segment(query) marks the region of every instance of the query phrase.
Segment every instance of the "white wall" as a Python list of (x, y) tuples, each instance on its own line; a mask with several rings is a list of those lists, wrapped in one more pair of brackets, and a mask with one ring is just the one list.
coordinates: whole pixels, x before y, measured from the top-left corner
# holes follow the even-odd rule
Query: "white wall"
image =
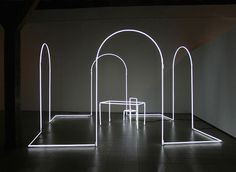
[(203, 46), (197, 49), (193, 52), (193, 56), (195, 56), (195, 71), (196, 81), (195, 85), (196, 90), (195, 95), (196, 105), (195, 107), (196, 115), (205, 120), (211, 124), (230, 134), (236, 138), (236, 113), (235, 115), (236, 107), (235, 105), (236, 101), (236, 80), (235, 76), (236, 70), (236, 51), (235, 47), (236, 41), (236, 28), (231, 31), (214, 40)]
[[(174, 52), (178, 46), (185, 45), (191, 50), (196, 48), (227, 31), (235, 24), (235, 15), (229, 11), (234, 11), (235, 6), (227, 6), (220, 8), (217, 6), (205, 6), (195, 7), (191, 6), (179, 7), (163, 7), (131, 7), (109, 8), (84, 9), (76, 10), (54, 10), (38, 11), (33, 14), (29, 23), (24, 27), (22, 32), (21, 79), (22, 110), (38, 110), (38, 62), (40, 47), (43, 42), (47, 42), (51, 50), (53, 73), (53, 83), (52, 110), (63, 111), (84, 111), (88, 112), (90, 109), (90, 89), (89, 84), (90, 66), (95, 57), (97, 49), (102, 41), (111, 33), (120, 29), (129, 28), (137, 29), (145, 32), (151, 35), (158, 43), (163, 52), (165, 67), (165, 112), (171, 112), (171, 63)], [(128, 68), (129, 95), (137, 97), (147, 102), (148, 112), (160, 112), (161, 109), (160, 64), (159, 56), (153, 45), (145, 37), (130, 33), (126, 33), (118, 36), (113, 39), (104, 47), (103, 52), (110, 52), (118, 54), (127, 62)], [(121, 99), (124, 85), (122, 69), (120, 63), (110, 59), (105, 59), (101, 65), (101, 78), (100, 87), (101, 99)], [(181, 113), (186, 112), (190, 112), (189, 95), (189, 76), (185, 69), (189, 71), (188, 60), (187, 58), (182, 59), (180, 54), (177, 67), (176, 65), (177, 74), (176, 78), (177, 82), (176, 98), (182, 101), (176, 101), (176, 111)], [(46, 111), (46, 104), (44, 107)]]

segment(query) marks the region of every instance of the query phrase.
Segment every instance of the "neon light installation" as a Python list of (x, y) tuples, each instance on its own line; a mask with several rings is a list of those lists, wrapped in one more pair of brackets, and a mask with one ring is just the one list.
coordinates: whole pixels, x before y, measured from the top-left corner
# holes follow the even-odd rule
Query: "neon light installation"
[[(117, 55), (112, 53), (106, 53), (99, 56), (99, 57), (94, 60), (91, 66), (90, 71), (90, 97), (91, 95), (90, 102), (90, 114), (92, 117), (93, 110), (92, 112), (93, 106), (92, 108), (93, 104), (93, 81), (92, 83), (93, 79), (93, 69), (96, 62), (97, 61), (102, 58), (106, 56), (110, 56), (116, 58), (120, 60), (124, 66), (125, 70), (125, 99), (127, 102), (128, 98), (128, 92), (127, 83), (128, 85), (127, 80), (127, 66), (123, 59)], [(126, 108), (127, 110), (127, 106), (126, 104)], [(109, 118), (110, 120), (110, 115)]]
[[(125, 105), (126, 107), (126, 109), (124, 111), (125, 113), (123, 113), (123, 119), (124, 121), (125, 117), (126, 112), (130, 112), (130, 110), (128, 110), (128, 104), (129, 106), (133, 105), (137, 105), (138, 108), (141, 105), (143, 105), (144, 113), (143, 112), (144, 120), (144, 126), (146, 121), (145, 119), (146, 115), (146, 106), (145, 102), (140, 102), (140, 101), (135, 104), (134, 104), (135, 102), (132, 102), (128, 101), (128, 94), (127, 83), (128, 85), (127, 78), (128, 74), (127, 73), (127, 66), (123, 59), (117, 55), (112, 53), (106, 53), (101, 55), (96, 59), (94, 60), (91, 66), (90, 72), (91, 72), (90, 86), (91, 96), (91, 103), (90, 101), (91, 107), (91, 111), (90, 115), (92, 116), (93, 95), (93, 91), (92, 87), (93, 83), (92, 84), (93, 76), (93, 69), (95, 64), (97, 60), (101, 59), (102, 57), (109, 56), (116, 58), (117, 58), (123, 63), (125, 70), (125, 101), (115, 100), (111, 100), (100, 102), (100, 107), (102, 103), (103, 104), (108, 104), (109, 106), (109, 123), (111, 120), (111, 113), (110, 108), (111, 110), (111, 105)], [(137, 110), (136, 117), (136, 123), (138, 129), (138, 112)], [(99, 111), (100, 124), (101, 126), (101, 107)], [(130, 118), (130, 123), (131, 121), (131, 112), (129, 116)]]
[[(36, 139), (42, 134), (42, 127), (43, 123), (42, 118), (42, 56), (44, 48), (45, 46), (47, 51), (48, 57), (48, 71), (49, 69), (48, 78), (48, 83), (49, 95), (48, 93), (49, 101), (49, 114), (48, 112), (49, 123), (53, 121), (56, 117), (88, 117), (91, 115), (55, 115), (52, 119), (51, 116), (51, 60), (50, 51), (48, 45), (45, 43), (43, 43), (41, 47), (40, 53), (39, 66), (39, 87), (40, 97), (39, 95), (40, 103), (40, 127), (39, 132), (36, 136), (30, 143), (28, 146), (29, 148), (46, 147), (86, 147), (95, 146), (95, 144), (94, 143), (90, 144), (33, 144)], [(97, 143), (97, 140), (94, 142)], [(95, 139), (97, 139), (96, 137)]]
[[(126, 114), (129, 114), (129, 118), (131, 123), (131, 119), (132, 113), (135, 113), (136, 117), (136, 122), (138, 127), (138, 119), (139, 109), (139, 105), (140, 103), (136, 97), (129, 97), (129, 106), (128, 110), (127, 107), (123, 112), (123, 121), (124, 119)], [(144, 117), (144, 126), (145, 124), (146, 104), (144, 101), (144, 113), (143, 111)], [(134, 107), (136, 108), (133, 108)]]
[[(194, 110), (193, 106), (194, 100), (194, 96), (193, 91), (194, 93), (193, 84), (193, 64), (191, 55), (188, 49), (184, 46), (180, 46), (175, 52), (172, 64), (172, 118), (174, 121), (175, 117), (175, 62), (176, 56), (179, 51), (179, 50), (184, 49), (187, 53), (189, 58), (191, 69), (191, 128), (192, 130), (197, 132), (203, 136), (208, 138), (212, 140), (202, 141), (189, 141), (169, 142), (165, 142), (163, 139), (162, 145), (166, 145), (183, 144), (191, 144), (208, 143), (218, 143), (223, 141), (213, 136), (199, 130), (194, 127)], [(164, 137), (164, 129), (162, 132), (162, 137)], [(163, 122), (163, 118), (162, 121), (163, 125), (164, 124)]]
[[(137, 100), (136, 102), (132, 96), (131, 98), (130, 96), (129, 101), (115, 100), (111, 100), (103, 101), (99, 102), (99, 110), (100, 126), (101, 124), (101, 113), (102, 105), (109, 105), (109, 122), (111, 122), (111, 116), (110, 118), (111, 109), (111, 105), (125, 105), (125, 106), (129, 105), (130, 108), (123, 111), (123, 121), (125, 118), (125, 114), (128, 113), (129, 115), (130, 123), (131, 121), (132, 114), (131, 113), (135, 112), (136, 120), (136, 124), (137, 130), (139, 127), (138, 123), (139, 119), (139, 106), (143, 106), (144, 125), (145, 127), (146, 121), (146, 103), (142, 101), (138, 101), (136, 97), (135, 99)], [(131, 109), (131, 106), (135, 106), (135, 109)]]
[[(110, 39), (114, 36), (121, 33), (126, 32), (130, 32), (137, 33), (143, 35), (149, 39), (154, 44), (158, 51), (160, 55), (161, 63), (161, 98), (161, 108), (162, 126), (162, 134), (163, 132), (163, 128), (164, 110), (164, 65), (163, 58), (161, 50), (156, 42), (152, 37), (145, 33), (141, 31), (133, 29), (125, 29), (114, 32), (107, 37), (104, 40), (99, 47), (96, 56), (96, 63), (95, 61), (96, 67), (96, 91), (95, 95), (96, 99), (96, 138), (95, 140), (97, 141), (97, 136), (98, 138), (97, 131), (98, 123), (97, 125), (98, 107), (98, 66), (97, 59), (99, 58), (100, 54), (100, 52), (104, 44)], [(163, 136), (161, 139), (163, 144)], [(98, 143), (96, 142), (96, 147)]]

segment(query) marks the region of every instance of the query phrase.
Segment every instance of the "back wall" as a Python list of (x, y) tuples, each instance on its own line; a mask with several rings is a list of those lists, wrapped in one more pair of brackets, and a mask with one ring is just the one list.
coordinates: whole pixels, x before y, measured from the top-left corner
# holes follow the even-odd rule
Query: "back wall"
[[(171, 65), (174, 53), (178, 46), (184, 45), (188, 47), (191, 51), (203, 44), (229, 30), (235, 23), (235, 18), (232, 18), (229, 8), (235, 8), (235, 6), (226, 6), (220, 9), (218, 6), (210, 6), (200, 7), (189, 6), (185, 7), (124, 7), (110, 8), (67, 10), (54, 10), (36, 11), (32, 16), (28, 24), (24, 27), (22, 32), (21, 79), (22, 110), (39, 110), (38, 72), (39, 54), (41, 44), (45, 42), (49, 45), (51, 53), (52, 63), (52, 110), (57, 111), (71, 111), (90, 112), (90, 66), (95, 58), (97, 49), (103, 40), (110, 34), (120, 29), (131, 28), (140, 30), (145, 32), (151, 36), (156, 40), (162, 51), (164, 57), (165, 71), (165, 112), (171, 112)], [(158, 52), (150, 41), (143, 36), (133, 33), (122, 33), (109, 40), (102, 50), (102, 53), (115, 53), (124, 59), (128, 67), (128, 95), (136, 97), (146, 102), (148, 112), (161, 112), (161, 72), (160, 57)], [(106, 57), (99, 62), (99, 100), (116, 99), (124, 99), (124, 70), (122, 64), (116, 59)], [(176, 112), (185, 113), (190, 113), (190, 72), (189, 63), (187, 58), (181, 58), (186, 55), (180, 53), (177, 58), (176, 77)], [(48, 109), (47, 104), (47, 60), (45, 54), (43, 62), (44, 111)], [(208, 11), (216, 11), (219, 16), (216, 16)], [(119, 109), (112, 109), (115, 111), (121, 110)], [(230, 20), (226, 17), (230, 15)]]

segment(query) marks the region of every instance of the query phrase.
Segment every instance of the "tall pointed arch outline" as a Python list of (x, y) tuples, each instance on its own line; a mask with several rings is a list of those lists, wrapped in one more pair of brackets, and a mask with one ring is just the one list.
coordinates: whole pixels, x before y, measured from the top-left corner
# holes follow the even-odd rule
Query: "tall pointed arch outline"
[[(91, 66), (90, 71), (90, 114), (92, 117), (93, 110), (92, 112), (93, 106), (93, 81), (92, 83), (93, 79), (93, 69), (96, 62), (97, 61), (102, 58), (106, 56), (110, 56), (116, 58), (120, 60), (124, 66), (125, 70), (125, 98), (127, 103), (128, 97), (128, 89), (127, 85), (128, 85), (127, 81), (127, 77), (128, 73), (127, 66), (124, 60), (119, 56), (115, 54), (111, 53), (106, 53), (99, 56), (99, 57), (94, 60)], [(127, 110), (127, 106), (126, 104), (126, 108)]]
[[(158, 51), (160, 55), (161, 65), (161, 102), (161, 116), (162, 120), (161, 129), (162, 132), (160, 133), (164, 133), (163, 132), (164, 114), (164, 62), (162, 53), (160, 48), (157, 43), (151, 36), (146, 33), (139, 30), (133, 29), (124, 29), (115, 32), (106, 37), (100, 45), (97, 51), (96, 58), (97, 59), (98, 59), (101, 50), (103, 46), (109, 39), (118, 34), (125, 32), (131, 32), (140, 34), (144, 36), (150, 40), (154, 44)], [(97, 122), (98, 114), (98, 64), (96, 59), (95, 66), (96, 64), (96, 89), (95, 93), (96, 109), (95, 108), (96, 114), (96, 141), (99, 139), (97, 139), (98, 135), (97, 131), (98, 126)], [(162, 134), (161, 139), (161, 143), (163, 143), (164, 139), (164, 138), (163, 134)], [(96, 147), (98, 144), (98, 142), (96, 142)]]
[(45, 46), (47, 51), (48, 57), (48, 71), (49, 69), (48, 76), (48, 87), (49, 91), (48, 95), (49, 101), (49, 108), (48, 117), (49, 123), (53, 121), (56, 117), (82, 117), (88, 117), (91, 115), (80, 115), (82, 114), (76, 115), (55, 115), (52, 119), (51, 116), (51, 58), (49, 46), (45, 43), (43, 43), (40, 50), (39, 65), (39, 94), (40, 110), (39, 108), (40, 114), (40, 127), (39, 132), (35, 137), (28, 145), (29, 148), (55, 147), (88, 147), (95, 146), (95, 143), (90, 144), (33, 144), (36, 139), (42, 134), (42, 127), (43, 123), (42, 118), (42, 97), (42, 64), (43, 52)]
[(42, 132), (42, 110), (43, 112), (42, 105), (42, 96), (43, 98), (42, 91), (42, 58), (44, 47), (46, 47), (48, 60), (48, 91), (49, 89), (48, 98), (49, 107), (48, 114), (48, 119), (50, 122), (51, 118), (51, 60), (50, 51), (48, 45), (45, 43), (43, 43), (41, 47), (40, 53), (39, 66), (39, 86), (40, 98), (39, 96), (40, 102), (40, 129)]
[[(184, 46), (180, 46), (175, 52), (174, 57), (172, 63), (172, 119), (174, 122), (175, 116), (175, 63), (176, 57), (178, 53), (181, 49), (185, 50), (188, 56), (190, 64), (191, 70), (190, 79), (191, 77), (191, 129), (194, 131), (211, 140), (197, 141), (183, 141), (171, 142), (173, 141), (165, 142), (164, 140), (163, 145), (173, 145), (190, 144), (194, 144), (213, 143), (219, 143), (223, 141), (211, 135), (199, 130), (194, 127), (194, 96), (193, 73), (193, 63), (191, 55), (188, 49)], [(164, 133), (164, 130), (163, 131)]]

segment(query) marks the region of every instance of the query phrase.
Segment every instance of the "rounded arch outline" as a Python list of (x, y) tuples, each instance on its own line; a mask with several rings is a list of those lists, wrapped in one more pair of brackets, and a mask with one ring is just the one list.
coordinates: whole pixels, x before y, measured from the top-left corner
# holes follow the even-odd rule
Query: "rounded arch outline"
[[(128, 94), (127, 81), (127, 66), (123, 59), (119, 56), (115, 54), (111, 53), (106, 53), (99, 56), (99, 57), (94, 60), (91, 66), (90, 71), (90, 97), (91, 95), (90, 100), (90, 114), (92, 117), (92, 113), (93, 97), (93, 93), (92, 95), (93, 91), (92, 87), (93, 81), (92, 83), (93, 79), (93, 69), (96, 62), (97, 61), (103, 57), (108, 56), (110, 56), (116, 58), (120, 60), (124, 66), (125, 70), (125, 98), (127, 102), (128, 98)], [(126, 104), (126, 108), (127, 110), (127, 106)]]
[(184, 49), (187, 53), (190, 61), (191, 69), (191, 126), (192, 130), (209, 139), (211, 140), (200, 140), (194, 141), (196, 140), (184, 141), (171, 141), (165, 142), (161, 145), (176, 145), (191, 144), (195, 144), (212, 143), (219, 143), (223, 141), (211, 135), (199, 130), (194, 127), (193, 112), (193, 64), (191, 55), (188, 49), (184, 46), (180, 46), (176, 51), (174, 55), (173, 61), (172, 64), (172, 118), (174, 121), (174, 74), (175, 68), (174, 68), (176, 56), (180, 49)]
[(43, 43), (41, 47), (40, 53), (39, 66), (39, 90), (40, 94), (39, 98), (40, 104), (40, 132), (42, 132), (42, 110), (43, 112), (42, 105), (42, 96), (43, 98), (42, 93), (42, 59), (44, 58), (42, 58), (44, 48), (45, 46), (47, 51), (48, 57), (48, 91), (49, 89), (48, 98), (48, 103), (49, 103), (48, 107), (49, 105), (48, 109), (49, 107), (48, 113), (49, 123), (51, 119), (51, 60), (50, 51), (48, 45), (45, 43)]
[[(48, 84), (49, 92), (48, 96), (49, 100), (49, 123), (58, 116), (66, 116), (64, 115), (55, 115), (51, 120), (51, 62), (50, 51), (48, 45), (45, 43), (43, 43), (41, 47), (40, 53), (39, 64), (39, 81), (40, 99), (40, 131), (28, 145), (28, 148), (46, 148), (66, 147), (87, 147), (96, 146), (95, 143), (91, 143), (83, 144), (85, 143), (71, 144), (33, 144), (36, 139), (41, 135), (42, 131), (42, 92), (42, 56), (44, 48), (45, 47), (46, 47), (48, 55), (48, 70), (49, 68), (48, 77)], [(67, 115), (71, 117), (77, 116), (81, 116), (83, 117), (86, 116), (91, 116), (89, 115), (82, 115), (78, 114), (80, 115)]]
[(161, 50), (156, 42), (152, 37), (145, 33), (141, 31), (133, 29), (124, 29), (115, 32), (106, 37), (102, 43), (100, 45), (97, 52), (96, 57), (96, 63), (95, 61), (96, 66), (96, 140), (95, 145), (97, 146), (98, 143), (97, 142), (98, 139), (97, 138), (98, 137), (97, 130), (97, 125), (98, 107), (98, 65), (97, 60), (99, 56), (101, 50), (104, 44), (112, 37), (118, 34), (125, 32), (132, 32), (140, 34), (146, 37), (151, 40), (152, 43), (154, 44), (158, 51), (160, 55), (161, 63), (161, 88), (162, 92), (161, 97), (162, 105), (161, 109), (162, 123), (161, 132), (162, 130), (161, 142), (164, 143), (163, 129), (164, 107), (164, 63), (163, 56)]
[(42, 57), (44, 48), (45, 46), (47, 51), (48, 57), (48, 87), (49, 91), (48, 98), (49, 108), (48, 113), (49, 121), (50, 123), (51, 115), (51, 60), (50, 51), (48, 45), (45, 43), (44, 42), (41, 46), (40, 52), (39, 63), (39, 103), (40, 105), (39, 110), (40, 118), (39, 127), (39, 132), (34, 138), (28, 145), (28, 147), (40, 147), (40, 145), (33, 145), (33, 142), (39, 137), (42, 132), (42, 127), (43, 123), (42, 118), (42, 85)]
[(191, 77), (190, 75), (191, 81), (191, 125), (192, 129), (194, 128), (193, 115), (194, 115), (193, 108), (193, 95), (194, 97), (193, 92), (193, 64), (191, 55), (188, 49), (184, 46), (180, 46), (175, 52), (172, 64), (172, 118), (174, 121), (175, 117), (175, 63), (176, 57), (179, 51), (182, 49), (186, 51), (189, 59), (191, 70)]

